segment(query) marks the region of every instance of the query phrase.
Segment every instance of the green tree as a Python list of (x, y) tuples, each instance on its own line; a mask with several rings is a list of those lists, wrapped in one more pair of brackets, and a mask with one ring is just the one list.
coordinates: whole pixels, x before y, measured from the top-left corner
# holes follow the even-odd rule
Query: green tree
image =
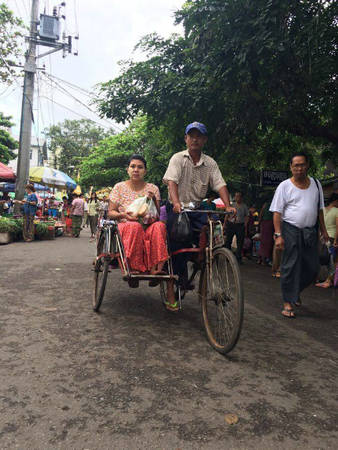
[(81, 177), (80, 184), (85, 187), (93, 186), (95, 190), (104, 187), (111, 186), (127, 178), (126, 169), (128, 160), (131, 155), (136, 153), (141, 154), (146, 158), (148, 171), (147, 180), (161, 186), (162, 182), (162, 178), (165, 171), (171, 150), (168, 145), (167, 134), (163, 128), (152, 128), (146, 116), (137, 116), (129, 126), (122, 132), (116, 135), (108, 137), (100, 142), (89, 156), (83, 159), (80, 169)]
[(0, 81), (10, 83), (13, 79), (15, 72), (13, 65), (17, 64), (17, 60), (20, 55), (22, 55), (20, 41), (23, 35), (23, 23), (20, 18), (15, 17), (13, 12), (7, 7), (5, 3), (0, 3)]
[(14, 139), (11, 136), (7, 130), (13, 126), (13, 123), (11, 123), (11, 116), (4, 116), (2, 112), (0, 112), (0, 162), (7, 164), (11, 160), (15, 159), (16, 155), (13, 150), (18, 149), (18, 142)]
[(72, 176), (77, 176), (82, 159), (90, 154), (98, 143), (108, 135), (101, 127), (94, 125), (92, 121), (85, 119), (79, 120), (66, 120), (45, 130), (45, 137), (50, 140), (50, 149), (54, 156), (54, 166), (67, 173)]
[(259, 0), (252, 2), (245, 0), (198, 0), (186, 2), (176, 14), (176, 22), (184, 25), (185, 37), (174, 36), (165, 40), (154, 34), (146, 36), (138, 44), (148, 57), (142, 62), (127, 61), (123, 64), (121, 76), (100, 86), (97, 103), (102, 114), (119, 121), (129, 121), (140, 112), (146, 114), (152, 123), (165, 127), (171, 140), (172, 152), (177, 151), (185, 125), (194, 120), (205, 122), (210, 132), (208, 152), (220, 161), (226, 174), (236, 173), (238, 166), (256, 169), (264, 167), (286, 168), (289, 154), (293, 149), (305, 148), (321, 156), (320, 164), (329, 158), (337, 158), (338, 134), (336, 123), (338, 119), (337, 84), (337, 41), (336, 22), (338, 3), (332, 0), (302, 0), (295, 2), (282, 2), (278, 0)]

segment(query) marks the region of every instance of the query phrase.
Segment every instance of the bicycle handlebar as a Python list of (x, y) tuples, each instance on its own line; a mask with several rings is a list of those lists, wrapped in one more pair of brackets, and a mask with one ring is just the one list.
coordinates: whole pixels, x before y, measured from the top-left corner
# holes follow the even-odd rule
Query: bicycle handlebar
[(200, 210), (196, 209), (196, 210), (187, 209), (183, 208), (181, 212), (189, 212), (195, 213), (193, 212), (200, 213), (212, 214), (221, 215), (231, 215), (235, 213), (231, 212), (222, 211), (210, 210)]
[(101, 222), (101, 224), (102, 226), (107, 225), (115, 225), (117, 222), (114, 220), (109, 220), (103, 219)]

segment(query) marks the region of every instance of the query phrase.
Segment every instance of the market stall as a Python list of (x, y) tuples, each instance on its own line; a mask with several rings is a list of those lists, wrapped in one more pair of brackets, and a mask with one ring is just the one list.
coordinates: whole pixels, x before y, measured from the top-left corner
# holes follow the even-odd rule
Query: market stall
[[(77, 188), (77, 183), (73, 179), (63, 172), (57, 169), (46, 167), (32, 167), (29, 172), (30, 180), (36, 182), (54, 189), (56, 188), (59, 189), (73, 190)], [(64, 233), (66, 227), (65, 223), (57, 219), (54, 223), (54, 235), (59, 235)], [(41, 222), (45, 220), (45, 215), (38, 220)], [(60, 199), (60, 193), (58, 197)]]
[(0, 181), (15, 181), (16, 177), (12, 169), (4, 164), (0, 162)]

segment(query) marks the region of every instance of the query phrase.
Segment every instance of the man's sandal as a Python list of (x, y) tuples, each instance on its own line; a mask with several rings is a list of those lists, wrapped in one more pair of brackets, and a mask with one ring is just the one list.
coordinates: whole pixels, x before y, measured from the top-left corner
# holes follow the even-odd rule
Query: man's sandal
[(175, 313), (179, 311), (179, 306), (177, 301), (174, 302), (176, 303), (169, 303), (168, 301), (164, 301), (163, 304), (167, 311), (174, 312), (176, 312)]
[(324, 281), (325, 282), (317, 283), (314, 285), (317, 287), (326, 288), (330, 288), (332, 286), (330, 282)]
[(292, 308), (291, 309), (289, 308), (283, 308), (282, 312), (280, 313), (284, 316), (282, 317), (291, 318), (296, 318), (296, 316)]

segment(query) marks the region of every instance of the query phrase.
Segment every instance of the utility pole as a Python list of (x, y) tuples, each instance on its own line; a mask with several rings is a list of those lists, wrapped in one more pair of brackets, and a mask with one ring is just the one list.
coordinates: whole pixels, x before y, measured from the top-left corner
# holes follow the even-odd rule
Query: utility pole
[[(37, 69), (36, 60), (58, 51), (63, 50), (63, 57), (66, 57), (66, 53), (72, 53), (72, 36), (66, 36), (64, 32), (60, 42), (60, 19), (66, 20), (65, 15), (61, 15), (61, 9), (67, 5), (64, 1), (57, 7), (53, 7), (53, 15), (41, 14), (39, 19), (39, 0), (32, 0), (30, 32), (28, 39), (29, 44), (24, 69), (24, 82), (22, 104), (18, 158), (15, 197), (18, 201), (24, 199), (25, 186), (29, 179), (29, 170), (32, 122), (34, 121), (33, 114), (34, 83), (34, 79)], [(53, 48), (45, 52), (36, 57), (36, 49), (37, 45)], [(15, 206), (15, 212), (19, 213), (20, 207), (17, 203)], [(80, 36), (76, 35), (74, 39), (78, 40)], [(72, 54), (77, 55), (77, 50)]]
[[(30, 35), (28, 51), (26, 55), (26, 60), (24, 68), (24, 82), (22, 102), (21, 120), (20, 129), (19, 148), (17, 170), (17, 175), (15, 195), (16, 199), (21, 200), (24, 198), (25, 186), (29, 178), (29, 168), (31, 137), (31, 132), (33, 117), (34, 78), (36, 71), (36, 47), (37, 31), (39, 7), (39, 0), (32, 0), (31, 13)], [(16, 213), (20, 209), (20, 205), (16, 205)]]

